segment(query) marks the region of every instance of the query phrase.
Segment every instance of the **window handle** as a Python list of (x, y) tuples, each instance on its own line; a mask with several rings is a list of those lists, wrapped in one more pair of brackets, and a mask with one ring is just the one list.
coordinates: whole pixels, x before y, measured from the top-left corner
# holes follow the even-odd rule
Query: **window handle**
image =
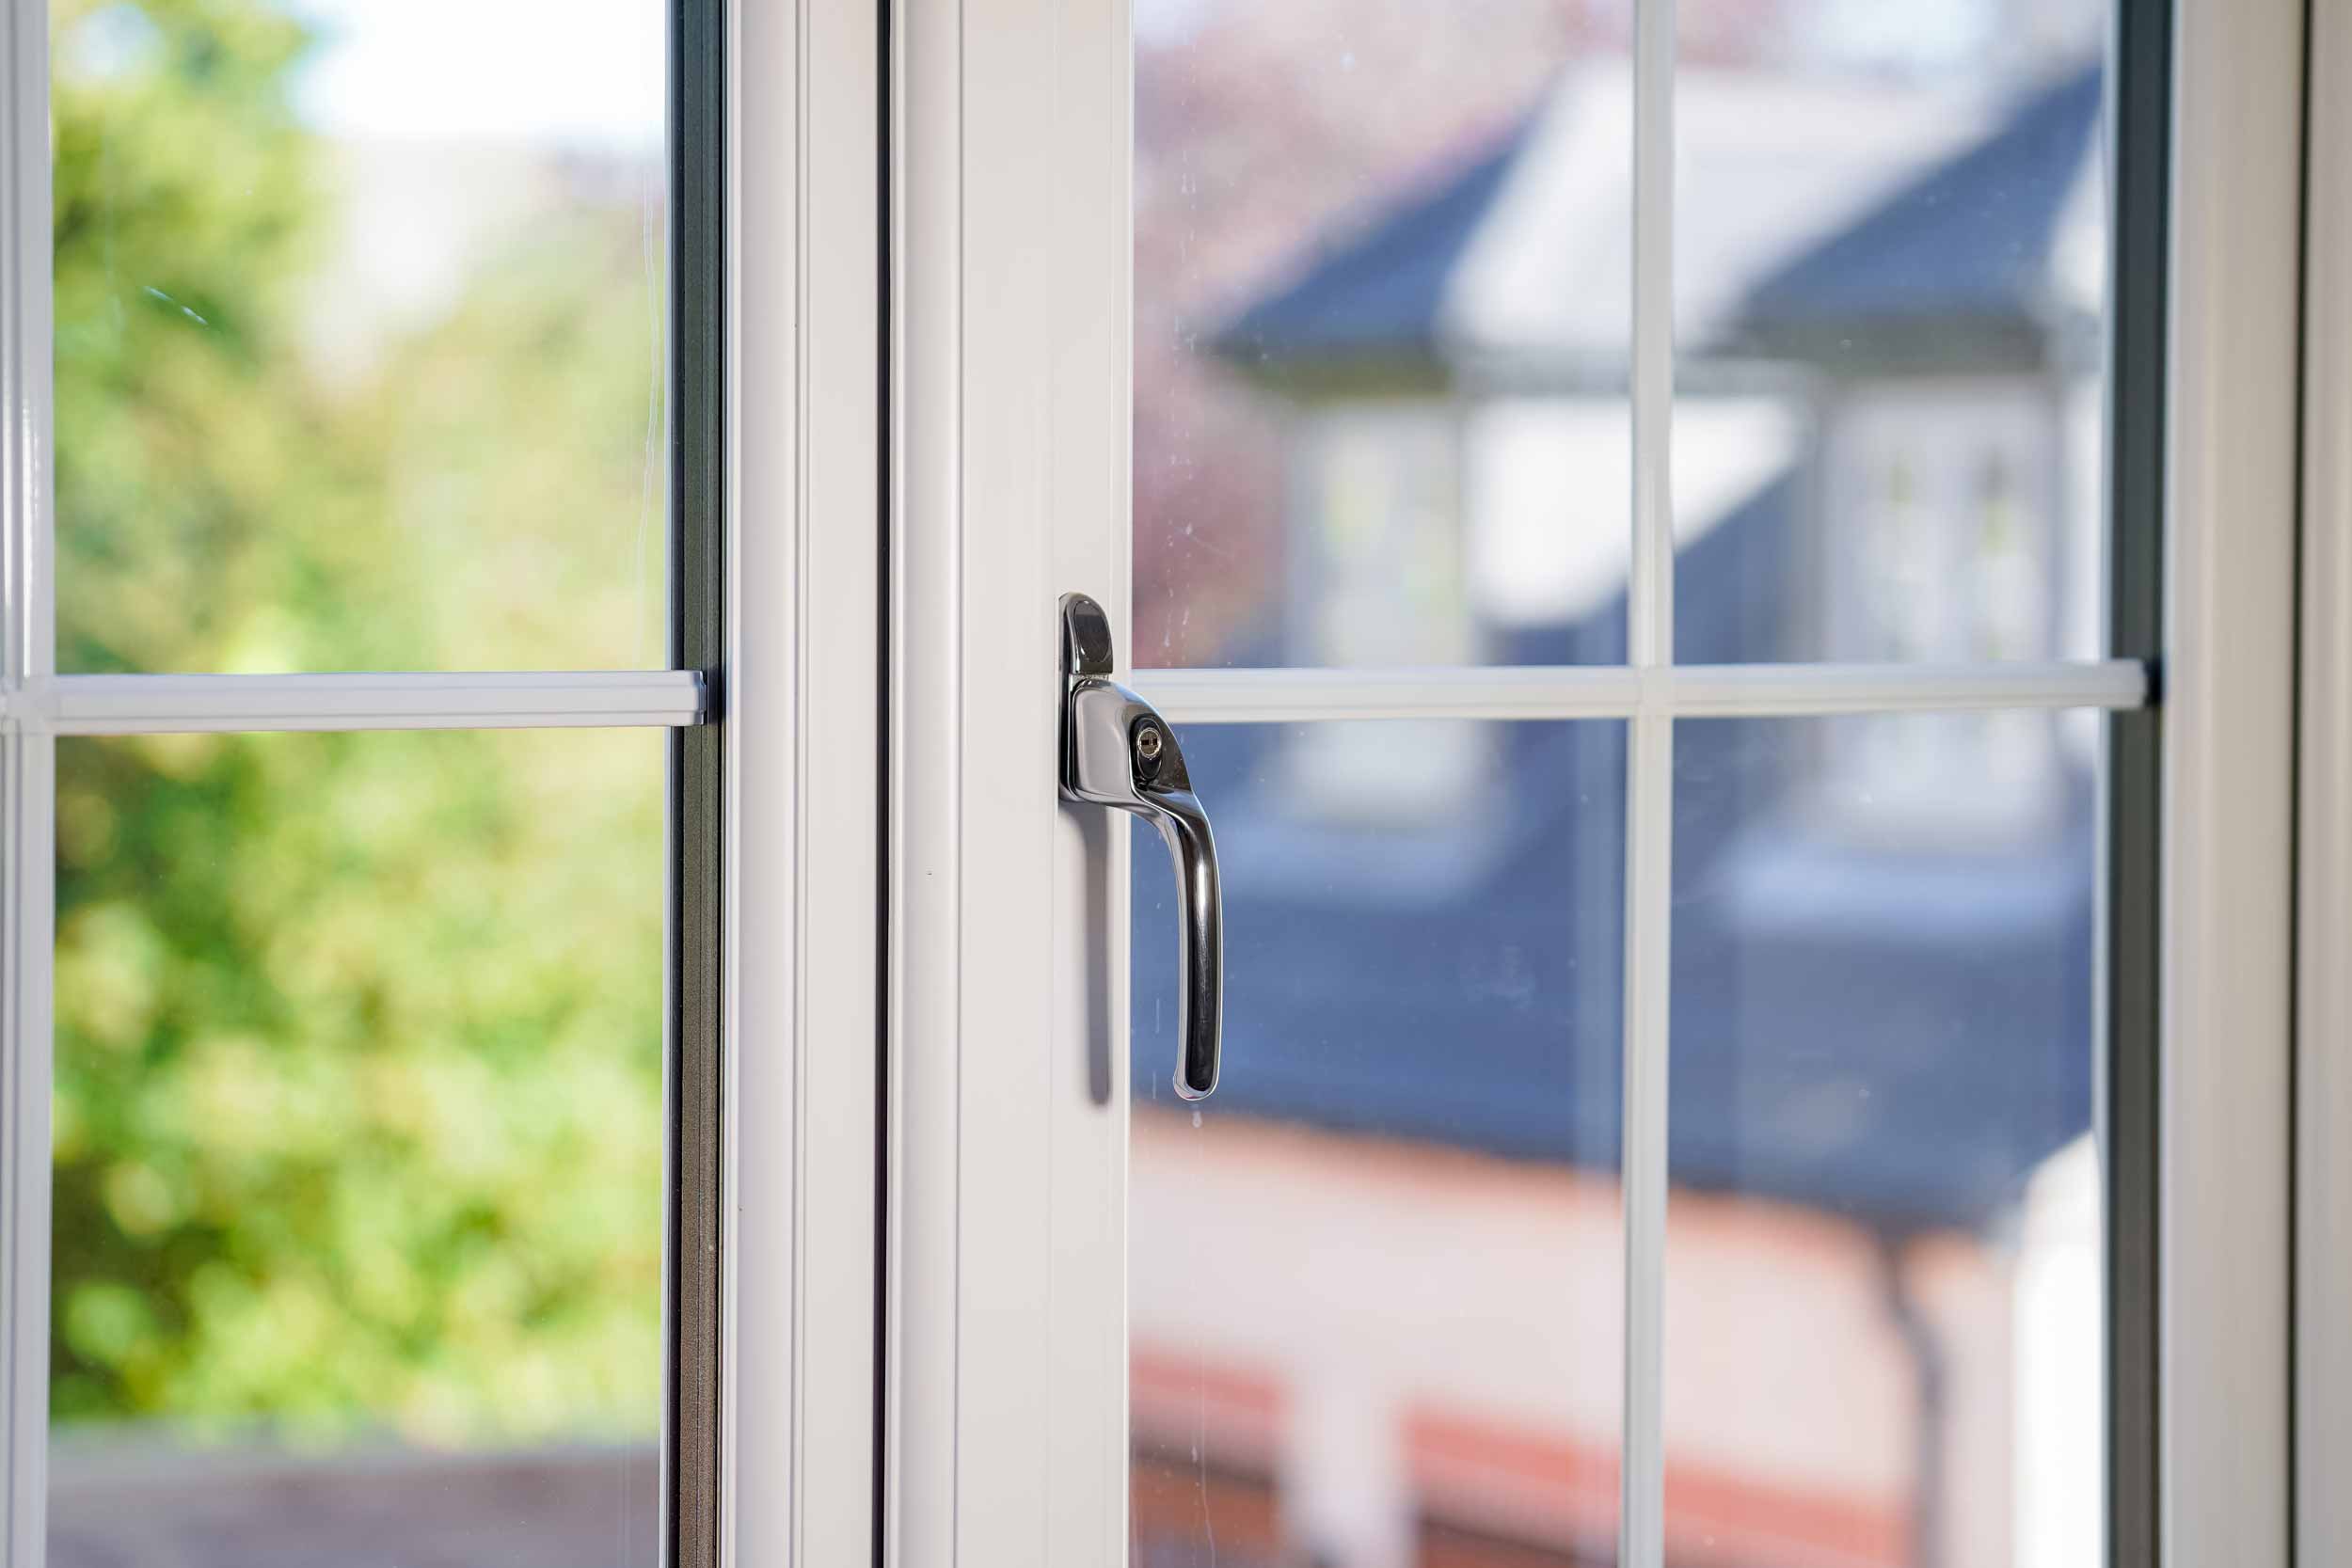
[(1065, 799), (1126, 811), (1153, 823), (1168, 849), (1178, 880), (1179, 926), (1180, 1051), (1173, 1081), (1177, 1094), (1187, 1101), (1204, 1099), (1217, 1086), (1221, 1052), (1223, 989), (1222, 895), (1213, 832), (1190, 780), (1173, 731), (1146, 700), (1113, 680), (1114, 652), (1109, 620), (1098, 602), (1082, 594), (1067, 594), (1060, 599), (1063, 686), (1059, 768), (1060, 792)]

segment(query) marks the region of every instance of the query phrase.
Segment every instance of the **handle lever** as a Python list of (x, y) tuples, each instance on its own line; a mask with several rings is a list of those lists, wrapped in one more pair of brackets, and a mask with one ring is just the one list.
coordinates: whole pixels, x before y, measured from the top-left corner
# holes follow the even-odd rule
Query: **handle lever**
[(1221, 1053), (1223, 984), (1222, 896), (1214, 837), (1207, 816), (1193, 789), (1173, 731), (1146, 700), (1111, 679), (1115, 654), (1108, 619), (1099, 603), (1083, 594), (1067, 594), (1060, 601), (1064, 689), (1060, 743), (1060, 791), (1065, 799), (1128, 812), (1153, 823), (1168, 849), (1177, 876), (1180, 917), (1180, 1049), (1173, 1087), (1186, 1101), (1203, 1100), (1217, 1086)]

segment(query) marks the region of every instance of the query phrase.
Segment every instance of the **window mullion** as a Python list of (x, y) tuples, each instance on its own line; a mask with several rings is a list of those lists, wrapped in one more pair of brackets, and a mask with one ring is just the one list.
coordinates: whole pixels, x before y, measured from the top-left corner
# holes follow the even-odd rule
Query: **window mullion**
[(1675, 585), (1671, 468), (1673, 390), (1673, 176), (1676, 6), (1673, 0), (1638, 0), (1634, 81), (1631, 395), (1632, 473), (1628, 654), (1640, 680), (1641, 702), (1629, 723), (1627, 784), (1621, 1169), (1625, 1248), (1624, 1398), (1621, 1433), (1619, 1562), (1626, 1568), (1660, 1568), (1663, 1560), (1663, 1245), (1667, 1197), (1673, 724), (1663, 682), (1649, 674), (1673, 665)]
[(0, 1306), (7, 1326), (0, 1347), (0, 1385), (5, 1385), (5, 1549), (0, 1556), (7, 1568), (40, 1568), (45, 1545), (50, 1196), (51, 1078), (50, 976), (54, 863), (52, 849), (55, 742), (43, 734), (18, 734), (0, 738), (0, 1142), (5, 1145), (0, 1191)]
[(0, 426), (6, 429), (1, 445), (0, 558), (0, 680), (11, 689), (54, 668), (50, 436), (52, 414), (51, 234), (46, 0), (0, 0)]
[[(19, 722), (18, 703), (9, 700), (0, 726), (0, 1321), (7, 1324), (0, 1344), (0, 1565), (38, 1568), (45, 1548), (50, 1183), (50, 975), (53, 903), (54, 741)], [(47, 7), (43, 0), (0, 2), (0, 692), (11, 697), (53, 667), (51, 589), (51, 227), (47, 72)]]

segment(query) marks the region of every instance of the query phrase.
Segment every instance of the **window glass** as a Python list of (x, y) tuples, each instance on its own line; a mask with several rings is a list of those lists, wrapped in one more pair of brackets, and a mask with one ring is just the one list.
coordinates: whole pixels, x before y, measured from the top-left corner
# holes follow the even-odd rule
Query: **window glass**
[[(1136, 1568), (1210, 1563), (1610, 1563), (1615, 1555), (1623, 1278), (1619, 1189), (1623, 725), (1597, 722), (1186, 727), (1185, 762), (1215, 819), (1225, 882), (1226, 1035), (1223, 1078), (1213, 1099), (1188, 1105), (1173, 1094), (1176, 964), (1174, 885), (1157, 836), (1137, 833), (1134, 882), (1129, 1246), (1133, 1507)], [(1488, 781), (1474, 800), (1297, 800), (1295, 758), (1422, 750), (1436, 734), (1447, 753), (1486, 756)], [(1316, 750), (1298, 741), (1321, 731), (1352, 738)]]
[(2097, 1140), (2095, 714), (1998, 716), (2035, 736), (2047, 767), (2042, 789), (1974, 818), (1906, 814), (1869, 775), (1832, 765), (1841, 758), (1960, 753), (1986, 739), (1976, 715), (1684, 721), (1677, 725), (1670, 1142), (1672, 1185), (1665, 1243), (1663, 1429), (1670, 1561), (2073, 1564), (2103, 1560), (2103, 1187)]
[(666, 191), (664, 114), (666, 7), (658, 0), (592, 0), (553, 8), (501, 0), (51, 0), (58, 666), (66, 671), (249, 672), (654, 667), (666, 663)]
[(662, 1034), (664, 736), (658, 732), (563, 731), (70, 738), (59, 742), (48, 1558), (53, 1568), (274, 1568), (334, 1561), (545, 1567), (659, 1561), (665, 1129)]
[(2107, 215), (2103, 125), (2107, 0), (1947, 0), (1918, 8), (1838, 0), (1756, 5), (1698, 2), (1678, 10), (1675, 182), (1677, 657), (1688, 662), (1804, 660), (1971, 662), (2096, 657), (2100, 633)]
[(1139, 0), (1135, 8), (1134, 661), (1136, 665), (1375, 666), (1612, 662), (1623, 657), (1630, 483), (1627, 386), (1630, 313), (1631, 100), (1624, 7), (1521, 0), (1332, 0), (1303, 8), (1213, 0)]

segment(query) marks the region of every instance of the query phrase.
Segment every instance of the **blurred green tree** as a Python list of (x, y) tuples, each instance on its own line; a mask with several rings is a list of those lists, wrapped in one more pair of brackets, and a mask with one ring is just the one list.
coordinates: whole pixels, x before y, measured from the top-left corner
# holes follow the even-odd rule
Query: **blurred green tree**
[[(60, 743), (51, 1408), (60, 1422), (147, 1418), (225, 1433), (261, 1424), (322, 1440), (370, 1429), (447, 1443), (655, 1432), (661, 1375), (661, 741), (648, 734), (558, 733), (82, 738)], [(447, 310), (390, 342), (358, 379), (321, 375), (304, 343), (342, 198), (334, 150), (303, 125), (292, 99), (309, 34), (262, 0), (52, 0), (59, 659), (80, 671), (283, 670), (571, 666), (639, 646), (660, 589), (660, 431), (658, 214), (642, 199), (569, 199), (488, 251)]]

